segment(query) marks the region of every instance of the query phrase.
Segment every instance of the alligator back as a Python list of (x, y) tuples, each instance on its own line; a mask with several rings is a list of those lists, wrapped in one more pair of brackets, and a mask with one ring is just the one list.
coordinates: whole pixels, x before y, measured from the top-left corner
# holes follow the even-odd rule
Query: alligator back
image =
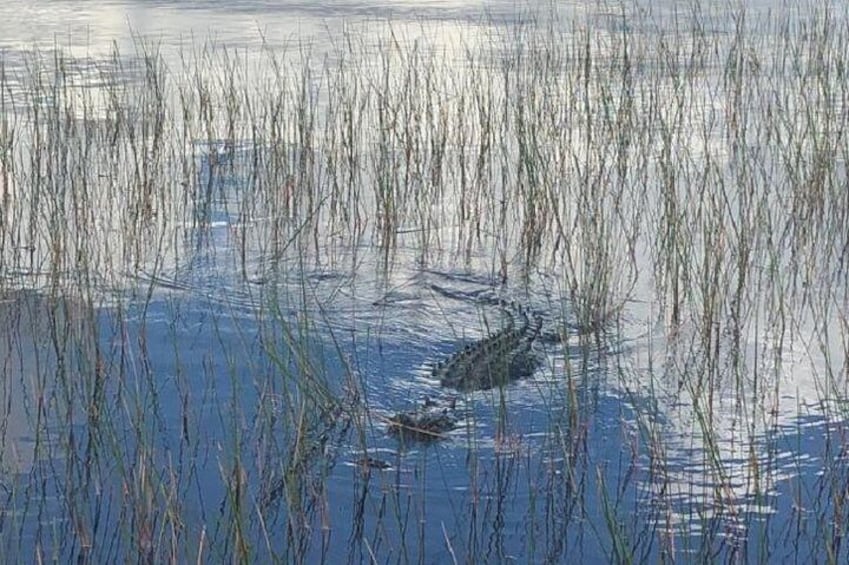
[[(512, 381), (530, 376), (540, 363), (532, 349), (532, 344), (541, 331), (542, 318), (536, 314), (532, 323), (527, 311), (519, 305), (511, 303), (506, 311), (508, 318), (503, 328), (455, 353), (443, 362), (436, 365), (433, 370), (433, 376), (441, 381), (442, 386), (464, 391), (483, 390), (505, 385)], [(517, 316), (520, 321), (516, 326)]]

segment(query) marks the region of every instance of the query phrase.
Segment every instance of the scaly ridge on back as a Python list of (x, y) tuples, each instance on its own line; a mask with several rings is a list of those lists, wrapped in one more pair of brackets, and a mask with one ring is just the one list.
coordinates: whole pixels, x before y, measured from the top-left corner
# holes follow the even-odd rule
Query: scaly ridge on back
[[(445, 361), (434, 368), (433, 375), (440, 380), (442, 386), (465, 391), (486, 389), (501, 386), (513, 380), (530, 376), (538, 364), (532, 352), (532, 344), (541, 331), (542, 318), (537, 315), (532, 326), (527, 311), (517, 303), (509, 303), (508, 321), (502, 329), (454, 354)], [(521, 318), (521, 323), (517, 328), (514, 312)]]

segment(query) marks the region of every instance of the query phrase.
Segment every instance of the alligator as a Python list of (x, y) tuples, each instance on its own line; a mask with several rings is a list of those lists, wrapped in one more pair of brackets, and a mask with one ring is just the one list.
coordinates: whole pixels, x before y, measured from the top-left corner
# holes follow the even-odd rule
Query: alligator
[[(453, 354), (433, 367), (432, 376), (440, 381), (442, 386), (464, 392), (489, 389), (502, 386), (519, 379), (529, 377), (539, 365), (539, 360), (532, 350), (533, 342), (540, 336), (542, 317), (536, 314), (532, 323), (525, 308), (511, 303), (510, 308), (506, 309), (507, 321), (501, 329)], [(447, 401), (426, 398), (422, 404), (411, 410), (400, 412), (388, 419), (389, 432), (405, 440), (427, 441), (442, 438), (457, 426), (459, 419), (456, 410), (456, 396)], [(520, 326), (516, 326), (516, 313), (521, 319)]]

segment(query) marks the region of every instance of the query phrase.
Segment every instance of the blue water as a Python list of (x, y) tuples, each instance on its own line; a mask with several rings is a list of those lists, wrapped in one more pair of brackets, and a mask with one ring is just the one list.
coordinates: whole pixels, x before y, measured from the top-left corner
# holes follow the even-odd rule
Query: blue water
[[(15, 493), (7, 505), (6, 544), (14, 554), (30, 554), (34, 543), (54, 543), (62, 561), (82, 552), (73, 519), (96, 527), (91, 533), (95, 559), (117, 559), (137, 541), (132, 536), (141, 508), (128, 512), (127, 477), (149, 476), (158, 504), (166, 504), (166, 491), (179, 508), (183, 536), (189, 540), (205, 536), (211, 558), (224, 558), (231, 550), (233, 512), (243, 512), (251, 540), (263, 539), (265, 529), (281, 532), (266, 543), (253, 545), (254, 557), (358, 562), (363, 560), (443, 562), (468, 556), (495, 562), (607, 561), (628, 557), (655, 562), (671, 547), (676, 560), (708, 552), (728, 558), (809, 560), (833, 545), (828, 533), (845, 476), (845, 427), (812, 415), (781, 424), (754, 442), (761, 450), (762, 477), (774, 480), (764, 492), (721, 504), (695, 492), (672, 497), (662, 491), (686, 480), (711, 492), (717, 485), (701, 450), (669, 452), (654, 460), (645, 425), (664, 429), (666, 416), (652, 407), (652, 399), (623, 393), (614, 377), (617, 357), (628, 351), (628, 342), (610, 337), (613, 346), (571, 339), (565, 355), (560, 344), (547, 344), (547, 366), (567, 362), (579, 368), (568, 384), (545, 371), (504, 389), (504, 413), (500, 412), (501, 392), (476, 393), (463, 400), (467, 420), (444, 441), (404, 446), (387, 434), (382, 418), (440, 391), (427, 375), (427, 365), (475, 336), (457, 337), (423, 312), (434, 305), (424, 290), (433, 278), (455, 290), (454, 296), (476, 297), (483, 287), (462, 274), (424, 272), (404, 290), (413, 298), (376, 310), (360, 296), (324, 302), (325, 310), (307, 329), (294, 317), (258, 314), (263, 299), (251, 305), (214, 286), (230, 276), (201, 278), (211, 265), (193, 258), (184, 290), (157, 286), (149, 303), (130, 296), (97, 312), (100, 349), (107, 372), (100, 426), (93, 428), (81, 409), (71, 438), (61, 429), (53, 430), (54, 456), (12, 479)], [(279, 479), (293, 432), (278, 400), (293, 383), (283, 376), (308, 369), (283, 342), (284, 328), (299, 333), (314, 368), (341, 397), (343, 375), (353, 367), (368, 407), (362, 431), (337, 429), (303, 472), (308, 495), (306, 545), (300, 548), (282, 532), (289, 506), (277, 497), (262, 508), (263, 521), (257, 519), (256, 508)], [(239, 460), (244, 473), (247, 507), (236, 509), (226, 475)], [(473, 331), (480, 307), (472, 300), (450, 306)], [(390, 465), (386, 470), (364, 469), (358, 462), (366, 453)], [(315, 276), (317, 294), (336, 286), (339, 277)], [(371, 294), (366, 283), (358, 291)]]

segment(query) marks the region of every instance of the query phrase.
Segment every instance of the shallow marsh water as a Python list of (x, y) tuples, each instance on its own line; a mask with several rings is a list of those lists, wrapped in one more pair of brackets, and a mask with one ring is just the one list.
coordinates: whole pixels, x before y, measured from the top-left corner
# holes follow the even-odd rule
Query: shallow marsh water
[[(841, 89), (847, 42), (845, 13), (820, 3), (808, 13), (765, 3), (750, 6), (745, 19), (710, 4), (680, 14), (669, 5), (577, 5), (515, 9), (513, 3), (191, 3), (42, 3), (6, 2), (0, 10), (4, 78), (2, 280), (2, 553), (24, 560), (184, 560), (585, 562), (683, 560), (845, 560), (847, 287), (846, 141), (839, 133), (847, 118)], [(451, 398), (428, 373), (433, 363), (501, 325), (498, 298), (517, 299), (546, 317), (535, 376), (499, 390), (460, 395), (461, 425), (442, 442), (404, 445), (386, 433), (386, 418), (427, 398)]]

